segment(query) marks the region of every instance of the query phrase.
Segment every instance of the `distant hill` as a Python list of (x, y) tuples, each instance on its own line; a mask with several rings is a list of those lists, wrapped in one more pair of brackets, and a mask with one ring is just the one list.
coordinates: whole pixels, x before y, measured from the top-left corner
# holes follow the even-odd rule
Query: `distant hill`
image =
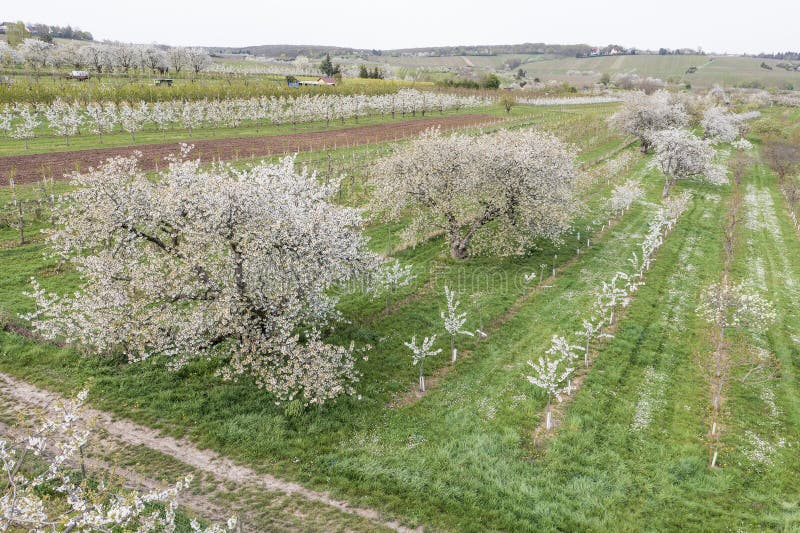
[(526, 71), (529, 77), (563, 80), (579, 86), (596, 81), (603, 74), (635, 73), (641, 76), (650, 76), (675, 82), (684, 82), (696, 87), (709, 87), (714, 84), (745, 87), (770, 87), (787, 89), (800, 87), (800, 72), (788, 69), (785, 64), (778, 60), (739, 56), (689, 55), (623, 55), (614, 57), (568, 58), (553, 59), (523, 63), (521, 67)]
[(300, 55), (313, 58), (321, 57), (328, 53), (335, 55), (414, 56), (450, 57), (455, 56), (491, 56), (513, 54), (545, 54), (558, 56), (573, 57), (578, 54), (587, 54), (592, 48), (588, 45), (583, 44), (565, 45), (538, 43), (525, 43), (505, 45), (474, 45), (412, 48), (384, 50), (315, 45), (264, 45), (241, 47), (206, 47), (211, 53), (228, 54), (246, 54), (269, 57), (283, 57), (291, 59)]
[(277, 44), (275, 45), (262, 45), (242, 47), (205, 47), (211, 54), (247, 54), (256, 56), (273, 57), (284, 57), (288, 59), (292, 59), (300, 55), (313, 58), (323, 57), (327, 52), (333, 55), (370, 54), (374, 51), (366, 50), (361, 50), (345, 47), (318, 45), (299, 45)]
[(382, 52), (390, 55), (413, 54), (411, 55), (427, 54), (433, 56), (487, 56), (517, 54), (544, 54), (566, 56), (574, 56), (578, 54), (586, 54), (593, 48), (585, 44), (570, 44), (566, 45), (539, 43), (525, 43), (521, 44), (497, 45), (480, 45), (458, 46), (412, 48), (389, 50)]

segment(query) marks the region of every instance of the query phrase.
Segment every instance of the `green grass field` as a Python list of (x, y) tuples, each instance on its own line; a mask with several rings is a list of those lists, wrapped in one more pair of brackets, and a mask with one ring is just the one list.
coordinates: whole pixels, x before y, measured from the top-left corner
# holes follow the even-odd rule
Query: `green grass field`
[[(404, 67), (423, 67), (431, 69), (457, 69), (471, 66), (478, 70), (497, 69), (502, 71), (506, 60), (518, 58), (529, 79), (537, 77), (544, 81), (552, 79), (566, 81), (578, 87), (590, 86), (598, 82), (602, 74), (634, 73), (677, 82), (689, 82), (693, 87), (707, 88), (717, 84), (725, 86), (736, 86), (756, 83), (765, 88), (784, 88), (790, 85), (800, 88), (800, 72), (789, 72), (775, 66), (781, 61), (748, 57), (699, 55), (630, 55), (576, 58), (555, 57), (543, 55), (519, 55), (424, 57), (387, 57), (382, 60), (389, 64)], [(698, 72), (687, 74), (689, 67), (696, 67)], [(769, 70), (761, 67), (762, 61), (773, 68)], [(515, 73), (515, 69), (506, 73), (509, 78)]]
[[(800, 529), (799, 455), (800, 401), (798, 391), (800, 316), (795, 305), (800, 277), (800, 242), (773, 176), (757, 159), (742, 183), (745, 195), (733, 276), (759, 287), (775, 304), (781, 319), (762, 336), (738, 331), (736, 350), (766, 352), (775, 376), (762, 382), (733, 382), (726, 397), (720, 468), (708, 468), (706, 437), (710, 394), (701, 369), (711, 350), (709, 327), (696, 313), (699, 291), (719, 278), (722, 261), (722, 222), (730, 207), (731, 188), (686, 183), (677, 188), (692, 192), (691, 204), (656, 256), (645, 283), (619, 320), (613, 337), (598, 344), (581, 387), (555, 415), (560, 424), (550, 436), (537, 433), (546, 399), (525, 380), (526, 361), (543, 355), (552, 335), (576, 332), (593, 298), (593, 287), (628, 266), (660, 200), (661, 178), (626, 140), (608, 131), (604, 119), (615, 106), (588, 106), (562, 111), (518, 108), (512, 127), (533, 126), (551, 130), (582, 148), (581, 163), (591, 172), (599, 159), (635, 154), (636, 162), (626, 174), (592, 180), (584, 193), (586, 208), (560, 246), (545, 242), (524, 258), (451, 260), (440, 236), (412, 248), (401, 247), (398, 235), (405, 223), (370, 222), (371, 247), (414, 265), (415, 284), (400, 291), (392, 314), (382, 315), (383, 301), (362, 295), (345, 296), (340, 306), (346, 319), (331, 340), (368, 342), (377, 347), (359, 366), (364, 375), (357, 389), (362, 399), (346, 398), (290, 417), (247, 380), (223, 384), (213, 375), (219, 361), (196, 362), (173, 374), (158, 360), (128, 365), (116, 358), (84, 357), (77, 350), (39, 343), (7, 331), (0, 332), (0, 370), (67, 395), (89, 385), (92, 405), (213, 449), (250, 466), (382, 511), (407, 526), (456, 531), (755, 531)], [(415, 396), (416, 370), (402, 341), (439, 328), (445, 283), (459, 291), (465, 304), (472, 292), (487, 291), (479, 309), (490, 337), (460, 341), (458, 362), (451, 370), (444, 355), (430, 361), (428, 376), (435, 375), (425, 396)], [(40, 242), (17, 246), (13, 227), (0, 229), (0, 311), (9, 323), (33, 304), (21, 294), (34, 274), (46, 289), (67, 292), (80, 281), (69, 270), (60, 273)], [(612, 186), (630, 177), (642, 178), (647, 198), (608, 226), (607, 202)], [(361, 172), (341, 201), (359, 205), (366, 197), (362, 177), (374, 146), (332, 152), (334, 168)], [(178, 473), (181, 468), (145, 452), (132, 461), (149, 470), (162, 463), (165, 472)], [(282, 530), (298, 527), (273, 504), (271, 528)], [(522, 274), (542, 271), (557, 267), (557, 276), (532, 284), (521, 283)], [(326, 154), (304, 154), (300, 159), (323, 171), (332, 164)], [(331, 529), (368, 529), (362, 522), (336, 522), (335, 516), (325, 523)], [(476, 329), (478, 313), (473, 307), (467, 327)], [(22, 187), (18, 194), (35, 197), (34, 187)], [(9, 189), (1, 188), (0, 205), (8, 201)], [(782, 118), (777, 110), (763, 120)]]

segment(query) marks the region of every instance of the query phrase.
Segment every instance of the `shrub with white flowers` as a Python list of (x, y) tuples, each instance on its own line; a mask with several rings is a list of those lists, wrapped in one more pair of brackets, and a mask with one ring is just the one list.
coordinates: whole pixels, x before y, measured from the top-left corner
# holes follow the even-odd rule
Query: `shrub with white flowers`
[(10, 137), (24, 140), (26, 151), (29, 147), (29, 140), (35, 138), (35, 130), (41, 123), (35, 111), (30, 105), (25, 104), (17, 107), (16, 113), (17, 117), (14, 128), (11, 130)]
[(69, 104), (57, 98), (47, 109), (45, 113), (50, 127), (56, 134), (64, 137), (66, 145), (69, 146), (69, 138), (76, 135), (83, 120), (83, 116), (77, 105), (73, 104)]
[(612, 212), (616, 215), (621, 215), (630, 208), (633, 203), (644, 196), (644, 192), (640, 181), (631, 179), (622, 184), (618, 185), (613, 189), (609, 204)]
[(709, 322), (715, 324), (722, 329), (746, 327), (759, 331), (765, 328), (775, 320), (777, 316), (772, 304), (758, 293), (752, 290), (742, 283), (734, 284), (722, 282), (710, 285), (703, 293), (697, 312)]

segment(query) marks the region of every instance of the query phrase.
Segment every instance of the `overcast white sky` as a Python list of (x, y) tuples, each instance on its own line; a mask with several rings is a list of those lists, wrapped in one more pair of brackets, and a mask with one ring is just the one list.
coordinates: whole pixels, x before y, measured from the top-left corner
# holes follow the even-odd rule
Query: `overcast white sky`
[(745, 3), (741, 0), (575, 0), (523, 1), (419, 0), (373, 1), (347, 0), (283, 0), (279, 1), (209, 0), (3, 0), (0, 19), (63, 25), (70, 24), (92, 32), (96, 39), (177, 45), (236, 46), (267, 44), (314, 44), (386, 49), (431, 46), (536, 42), (603, 45), (612, 43), (651, 49), (701, 46), (706, 51), (738, 53), (800, 49), (800, 0), (763, 0)]

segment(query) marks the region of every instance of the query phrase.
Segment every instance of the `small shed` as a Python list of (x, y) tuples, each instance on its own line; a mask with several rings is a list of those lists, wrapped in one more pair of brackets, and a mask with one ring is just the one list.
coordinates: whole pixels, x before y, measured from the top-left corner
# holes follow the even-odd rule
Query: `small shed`
[(154, 85), (157, 86), (172, 86), (173, 80), (168, 78), (162, 78), (158, 79), (154, 79)]

